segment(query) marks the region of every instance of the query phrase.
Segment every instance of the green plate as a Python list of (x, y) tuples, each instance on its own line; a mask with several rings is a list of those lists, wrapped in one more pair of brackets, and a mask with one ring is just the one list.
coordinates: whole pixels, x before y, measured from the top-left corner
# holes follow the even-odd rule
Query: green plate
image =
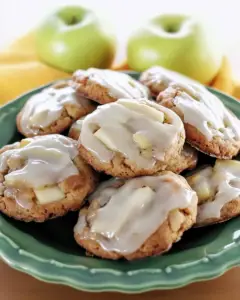
[[(132, 262), (122, 261), (110, 261), (85, 256), (84, 251), (74, 242), (72, 231), (77, 219), (77, 213), (71, 213), (64, 217), (41, 224), (19, 222), (0, 214), (0, 254), (4, 261), (14, 268), (29, 274), (39, 279), (49, 282), (68, 285), (78, 289), (90, 291), (117, 291), (131, 293), (135, 293), (158, 289), (170, 289), (186, 285), (192, 282), (209, 279), (220, 275), (230, 268), (240, 264), (240, 218), (236, 218), (228, 222), (206, 228), (192, 229), (186, 232), (182, 240), (174, 246), (170, 252), (162, 256), (154, 257)], [(14, 101), (0, 108), (0, 146), (13, 142), (21, 138), (16, 129), (15, 120), (16, 115), (28, 98), (34, 94), (39, 92), (45, 87), (41, 87), (19, 97)], [(240, 118), (240, 103), (228, 96), (213, 89), (208, 89), (217, 96)], [(130, 73), (136, 78), (137, 74)]]

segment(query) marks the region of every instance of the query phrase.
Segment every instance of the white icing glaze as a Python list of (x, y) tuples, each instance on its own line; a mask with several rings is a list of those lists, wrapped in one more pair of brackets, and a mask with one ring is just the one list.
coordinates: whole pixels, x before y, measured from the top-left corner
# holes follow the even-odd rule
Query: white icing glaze
[(60, 182), (72, 175), (79, 174), (78, 170), (72, 161), (78, 154), (76, 142), (61, 135), (47, 135), (45, 136), (39, 136), (36, 138), (28, 139), (29, 143), (24, 147), (5, 151), (0, 156), (0, 171), (3, 172), (7, 170), (9, 160), (20, 159), (23, 163), (21, 168), (16, 170), (9, 170), (7, 175), (4, 177), (6, 185), (14, 186), (20, 183), (24, 186), (34, 188), (43, 187), (43, 186), (55, 184)]
[[(98, 69), (95, 68), (91, 68), (83, 72), (92, 81), (98, 84), (107, 88), (110, 96), (112, 96), (118, 99), (121, 98), (137, 99), (140, 98), (148, 98), (149, 94), (148, 89), (140, 83), (132, 78), (128, 75), (120, 72), (115, 71)], [(76, 74), (77, 77), (77, 71)], [(81, 72), (83, 71), (78, 71)]]
[[(75, 228), (75, 232), (82, 234), (81, 238), (94, 238), (106, 251), (114, 251), (127, 254), (132, 253), (141, 247), (141, 246), (164, 222), (172, 210), (185, 208), (197, 205), (197, 200), (196, 193), (188, 187), (181, 177), (173, 173), (169, 172), (158, 176), (148, 176), (136, 178), (126, 181), (121, 187), (117, 187), (118, 180), (107, 182), (100, 186), (90, 199), (90, 209), (91, 207), (91, 200), (97, 199), (102, 207), (95, 211), (90, 213), (88, 216), (84, 215), (80, 215), (79, 220)], [(90, 231), (85, 237), (83, 230), (88, 222)]]
[(201, 184), (203, 182), (207, 182), (211, 189), (211, 198), (207, 201), (199, 205), (197, 219), (197, 223), (202, 222), (210, 218), (220, 218), (221, 214), (221, 210), (226, 204), (240, 196), (240, 162), (235, 160), (216, 160), (215, 166), (213, 168), (209, 166), (195, 173), (200, 176), (195, 186), (189, 182), (192, 188), (198, 193), (197, 184)]
[(25, 105), (22, 111), (21, 122), (21, 126), (23, 130), (27, 133), (31, 133), (38, 134), (39, 129), (43, 129), (49, 126), (57, 120), (59, 119), (64, 108), (64, 104), (72, 104), (78, 106), (85, 106), (89, 104), (90, 100), (80, 96), (76, 95), (75, 90), (70, 86), (65, 86), (56, 88), (52, 87), (45, 89), (41, 92), (37, 94), (32, 96)]
[(173, 101), (177, 108), (183, 113), (184, 117), (184, 123), (188, 123), (198, 129), (209, 141), (213, 139), (214, 136), (218, 136), (226, 140), (240, 140), (240, 122), (224, 105), (218, 98), (202, 86), (178, 84), (173, 84), (170, 88), (181, 88), (181, 94), (176, 96)]
[(72, 124), (71, 129), (75, 129), (75, 130), (79, 131), (80, 134), (81, 130), (84, 118), (82, 118), (73, 123), (73, 126)]
[(150, 68), (146, 71), (144, 72), (143, 73), (140, 79), (143, 82), (147, 84), (147, 86), (156, 85), (158, 85), (159, 89), (158, 92), (161, 92), (171, 84), (175, 82), (180, 83), (192, 84), (197, 85), (195, 84), (199, 85), (201, 84), (192, 79), (181, 74), (164, 68), (159, 66), (155, 66)]
[[(83, 122), (79, 142), (87, 149), (100, 160), (103, 162), (109, 162), (113, 157), (115, 152), (121, 153), (132, 162), (135, 162), (139, 167), (150, 168), (156, 163), (156, 160), (164, 160), (165, 153), (176, 143), (180, 132), (183, 131), (183, 124), (178, 116), (173, 112), (151, 101), (142, 99), (138, 101), (121, 99), (116, 102), (98, 107), (96, 111), (86, 117)], [(150, 157), (145, 157), (142, 153), (139, 147), (133, 139), (133, 135), (137, 133), (143, 135), (152, 145), (151, 153)], [(111, 141), (114, 149), (108, 149), (105, 144), (100, 141), (94, 134), (95, 130), (102, 128), (107, 136)], [(164, 113), (165, 117), (171, 120), (171, 124), (159, 122), (146, 112), (148, 107), (155, 111)]]
[(5, 189), (4, 194), (5, 197), (14, 199), (18, 205), (26, 209), (31, 209), (32, 205), (32, 201), (31, 194), (28, 190), (23, 190), (25, 191), (18, 189), (9, 187)]

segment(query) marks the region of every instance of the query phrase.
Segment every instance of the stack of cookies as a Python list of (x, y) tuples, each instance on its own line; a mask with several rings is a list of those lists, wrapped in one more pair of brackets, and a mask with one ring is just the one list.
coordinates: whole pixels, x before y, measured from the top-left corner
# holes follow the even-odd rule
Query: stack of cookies
[[(72, 210), (80, 210), (78, 221), (73, 231), (76, 242), (90, 254), (109, 259), (118, 259), (123, 258), (130, 260), (160, 254), (169, 250), (175, 242), (179, 241), (185, 231), (194, 226), (204, 226), (228, 220), (240, 214), (240, 162), (231, 159), (240, 151), (240, 121), (224, 106), (220, 100), (201, 85), (183, 76), (159, 67), (154, 67), (144, 72), (138, 81), (123, 73), (107, 70), (92, 69), (76, 71), (71, 80), (54, 85), (31, 97), (17, 116), (17, 128), (26, 138), (11, 145), (4, 146), (0, 153), (0, 211), (19, 220), (42, 222), (50, 218), (59, 217)], [(199, 152), (212, 158), (211, 164), (202, 166), (198, 162)], [(70, 128), (68, 138), (63, 134)]]

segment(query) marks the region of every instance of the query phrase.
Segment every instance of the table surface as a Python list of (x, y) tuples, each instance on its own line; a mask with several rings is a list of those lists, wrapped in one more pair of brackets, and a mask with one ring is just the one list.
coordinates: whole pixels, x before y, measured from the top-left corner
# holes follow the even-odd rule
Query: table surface
[(52, 299), (63, 300), (69, 299), (74, 300), (80, 299), (89, 300), (103, 299), (106, 300), (111, 299), (118, 300), (122, 299), (126, 300), (130, 299), (145, 300), (149, 299), (154, 300), (158, 299), (169, 300), (176, 299), (180, 300), (182, 299), (186, 300), (190, 299), (199, 300), (224, 300), (228, 299), (235, 300), (239, 300), (239, 288), (240, 268), (236, 268), (229, 271), (221, 277), (210, 281), (195, 283), (183, 288), (169, 291), (160, 291), (150, 292), (138, 295), (126, 295), (118, 293), (90, 293), (82, 292), (63, 286), (44, 283), (37, 280), (25, 274), (19, 272), (12, 269), (2, 262), (0, 262), (0, 278), (1, 282), (0, 295), (0, 300), (48, 300)]

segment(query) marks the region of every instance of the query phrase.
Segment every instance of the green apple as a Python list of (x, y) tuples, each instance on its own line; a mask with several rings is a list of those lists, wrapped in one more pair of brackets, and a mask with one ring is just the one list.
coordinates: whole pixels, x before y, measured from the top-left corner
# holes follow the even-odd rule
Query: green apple
[(44, 20), (36, 30), (36, 46), (38, 54), (41, 60), (50, 65), (68, 72), (73, 72), (77, 69), (86, 69), (90, 67), (102, 68), (106, 68), (110, 67), (115, 55), (115, 39), (111, 33), (97, 17), (93, 12), (79, 6), (67, 6), (61, 8)]
[(139, 71), (143, 71), (148, 68), (155, 65), (159, 65), (168, 69), (179, 72), (196, 80), (202, 83), (209, 83), (215, 77), (219, 70), (222, 62), (222, 52), (214, 35), (210, 33), (210, 28), (206, 28), (207, 26), (193, 17), (182, 15), (175, 14), (171, 15), (161, 15), (152, 19), (146, 24), (135, 32), (130, 38), (127, 45), (128, 63), (130, 68)]

